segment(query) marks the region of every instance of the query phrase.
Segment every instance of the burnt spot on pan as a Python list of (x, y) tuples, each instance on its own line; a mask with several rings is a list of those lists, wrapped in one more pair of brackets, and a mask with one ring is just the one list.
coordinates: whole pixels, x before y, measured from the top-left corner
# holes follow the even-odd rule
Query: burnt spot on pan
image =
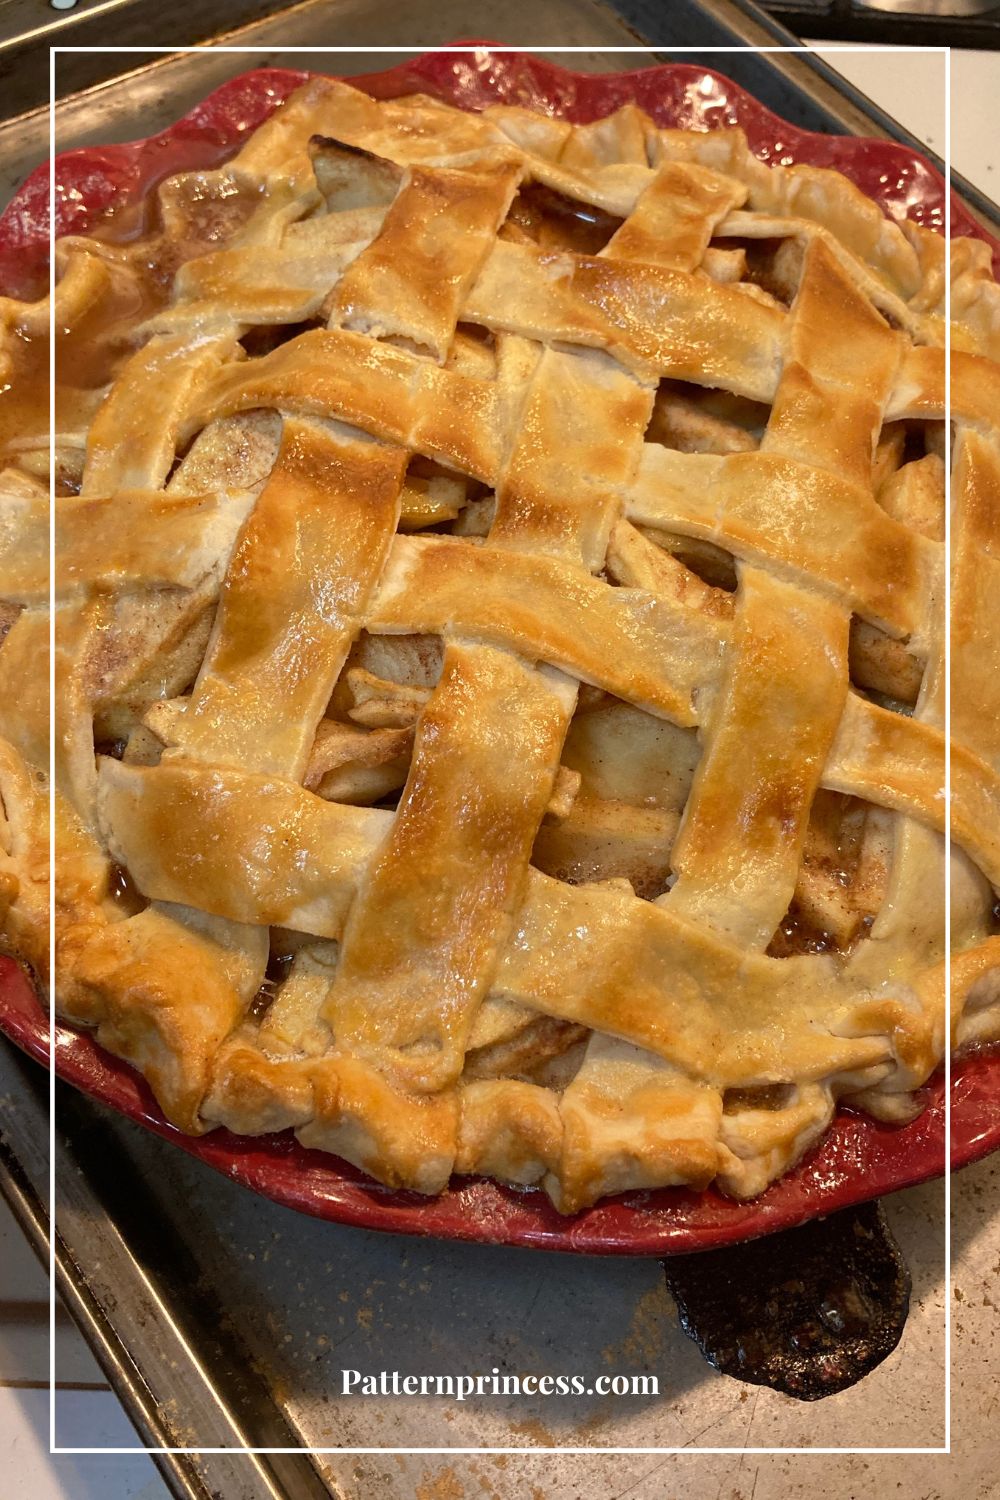
[(683, 1329), (717, 1370), (736, 1379), (773, 1388), (802, 1401), (816, 1400), (853, 1386), (886, 1359), (899, 1342), (908, 1313), (911, 1277), (877, 1202), (848, 1209), (804, 1226), (726, 1248), (663, 1260), (667, 1286), (677, 1303)]

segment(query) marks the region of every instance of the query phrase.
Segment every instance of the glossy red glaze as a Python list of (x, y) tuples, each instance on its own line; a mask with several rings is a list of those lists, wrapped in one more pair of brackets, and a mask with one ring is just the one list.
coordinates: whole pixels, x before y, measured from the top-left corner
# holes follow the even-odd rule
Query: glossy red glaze
[[(704, 1249), (769, 1233), (940, 1175), (944, 1169), (943, 1085), (939, 1076), (927, 1086), (928, 1107), (912, 1124), (894, 1128), (843, 1110), (820, 1147), (752, 1203), (738, 1204), (717, 1193), (670, 1189), (622, 1195), (567, 1219), (556, 1213), (542, 1192), (463, 1178), (437, 1200), (384, 1188), (339, 1159), (301, 1147), (289, 1133), (245, 1139), (221, 1129), (199, 1138), (185, 1136), (166, 1121), (141, 1076), (102, 1050), (90, 1036), (60, 1023), (55, 1030), (55, 1059), (58, 1076), (174, 1143), (229, 1177), (287, 1206), (316, 1216), (372, 1229), (585, 1253), (662, 1255)], [(945, 190), (941, 176), (921, 156), (893, 143), (808, 133), (786, 124), (722, 75), (693, 65), (672, 64), (612, 75), (577, 74), (523, 53), (497, 53), (484, 44), (471, 53), (438, 52), (351, 82), (381, 99), (422, 91), (474, 111), (494, 102), (519, 103), (585, 123), (633, 100), (661, 125), (703, 129), (738, 123), (762, 160), (836, 167), (882, 205), (888, 216), (943, 227)], [(219, 163), (309, 74), (261, 68), (232, 79), (168, 131), (142, 142), (67, 152), (57, 158), (56, 233), (83, 232), (175, 171)], [(994, 1051), (962, 1059), (955, 1065), (952, 1098), (952, 1165), (957, 1168), (1000, 1148), (1000, 1054)], [(40, 167), (27, 181), (0, 219), (0, 282), (13, 295), (36, 294), (48, 253), (48, 168)], [(17, 965), (0, 957), (0, 1030), (43, 1065), (49, 1061), (49, 1024), (29, 982)], [(1000, 268), (1000, 248), (952, 198), (952, 230), (984, 239)]]

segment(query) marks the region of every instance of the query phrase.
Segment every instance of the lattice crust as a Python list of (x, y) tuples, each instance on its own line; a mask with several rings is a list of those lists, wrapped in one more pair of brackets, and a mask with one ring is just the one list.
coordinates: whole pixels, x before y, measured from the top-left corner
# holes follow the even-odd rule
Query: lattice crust
[[(304, 86), (224, 166), (162, 183), (143, 238), (66, 238), (59, 251), (56, 512), (57, 979), (60, 1010), (146, 1073), (166, 1114), (184, 1130), (294, 1131), (388, 1183), (436, 1194), (456, 1171), (542, 1185), (567, 1214), (617, 1190), (715, 1182), (736, 1196), (756, 1195), (822, 1136), (841, 1098), (891, 1120), (907, 1119), (943, 1050), (945, 244), (911, 224), (895, 225), (836, 172), (761, 165), (738, 131), (662, 132), (634, 107), (583, 127), (505, 106), (474, 116), (419, 96), (385, 104), (323, 79)], [(953, 244), (952, 1023), (957, 1044), (1000, 1037), (1000, 945), (992, 910), (1000, 875), (1000, 300), (984, 245)], [(42, 406), (24, 395), (5, 436), (0, 674), (3, 940), (42, 974), (46, 956), (47, 449)], [(5, 380), (25, 391), (48, 306), (3, 303)]]

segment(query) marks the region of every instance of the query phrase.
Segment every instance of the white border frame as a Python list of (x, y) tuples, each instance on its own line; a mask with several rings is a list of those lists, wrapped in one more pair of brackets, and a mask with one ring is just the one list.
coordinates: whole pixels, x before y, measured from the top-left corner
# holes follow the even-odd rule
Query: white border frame
[[(206, 1454), (442, 1454), (686, 1454), (738, 1455), (757, 1454), (952, 1454), (952, 1372), (951, 1097), (952, 1067), (951, 1026), (951, 734), (951, 552), (951, 462), (945, 464), (945, 681), (945, 996), (945, 1446), (941, 1448), (602, 1448), (303, 1448), (62, 1448), (55, 1443), (55, 881), (49, 883), (49, 970), (52, 976), (49, 1021), (49, 1455)], [(952, 46), (656, 46), (611, 46), (453, 45), (444, 41), (408, 46), (289, 46), (279, 51), (337, 55), (376, 52), (402, 58), (419, 57), (426, 52), (527, 52), (544, 57), (550, 54), (632, 54), (649, 59), (649, 66), (656, 66), (683, 52), (726, 54), (730, 52), (809, 52), (820, 57), (839, 52), (936, 52), (945, 58), (945, 243), (951, 243), (952, 232)], [(193, 52), (233, 52), (237, 54), (272, 54), (277, 46), (205, 46), (49, 46), (49, 206), (55, 203), (55, 58), (64, 52), (123, 52), (129, 54), (189, 55)], [(55, 473), (55, 214), (50, 211), (49, 226), (49, 472)], [(49, 724), (55, 721), (55, 536), (53, 503), (49, 528)], [(951, 435), (951, 278), (945, 277), (945, 432)], [(49, 856), (55, 869), (55, 804), (49, 798)], [(49, 784), (55, 785), (55, 740), (49, 735)], [(48, 497), (54, 500), (54, 477)], [(653, 58), (654, 50), (670, 57)]]

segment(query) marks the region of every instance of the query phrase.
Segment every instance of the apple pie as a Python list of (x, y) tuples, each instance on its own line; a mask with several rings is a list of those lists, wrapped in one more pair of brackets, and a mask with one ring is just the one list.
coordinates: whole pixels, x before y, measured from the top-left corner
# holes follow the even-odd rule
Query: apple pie
[[(618, 1192), (678, 1185), (756, 1196), (820, 1141), (841, 1104), (899, 1123), (914, 1117), (945, 1046), (947, 789), (950, 784), (951, 1028), (956, 1047), (1000, 1039), (1000, 298), (986, 244), (893, 221), (837, 171), (762, 164), (738, 129), (662, 130), (633, 105), (585, 126), (509, 105), (471, 114), (421, 95), (380, 103), (343, 83), (319, 77), (300, 87), (222, 166), (168, 177), (134, 211), (58, 241), (55, 304), (0, 299), (3, 376), (0, 583), (0, 940), (55, 992), (58, 1011), (145, 1075), (165, 1115), (184, 1132), (294, 1133), (390, 1186), (436, 1195), (459, 1173), (542, 1187), (563, 1214)], [(50, 727), (55, 778), (55, 975), (48, 976)], [(56, 341), (52, 431), (46, 383), (50, 311)], [(49, 723), (50, 626), (57, 713)]]

